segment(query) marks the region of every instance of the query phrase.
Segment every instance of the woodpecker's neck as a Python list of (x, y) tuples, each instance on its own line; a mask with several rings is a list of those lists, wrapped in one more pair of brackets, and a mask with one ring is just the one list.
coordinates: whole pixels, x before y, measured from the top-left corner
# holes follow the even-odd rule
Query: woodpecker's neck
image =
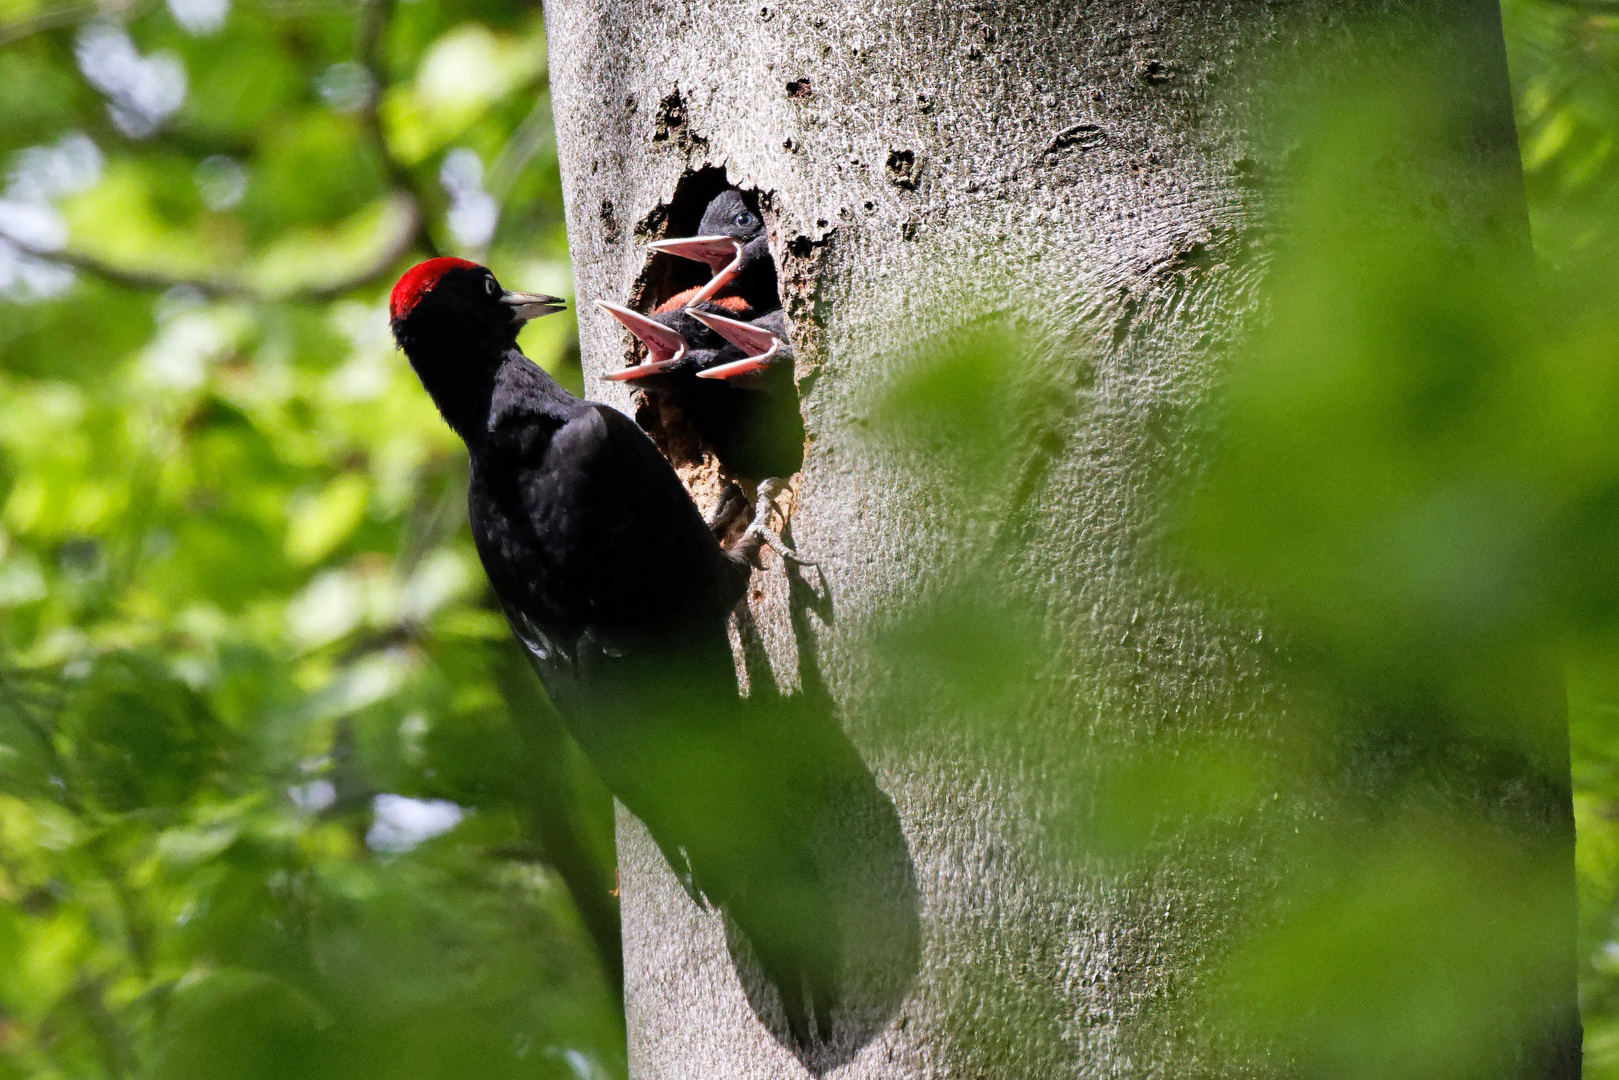
[(743, 263), (736, 282), (731, 289), (755, 303), (759, 310), (768, 310), (777, 301), (777, 275), (774, 261), (770, 254), (767, 236), (761, 235), (745, 245), (742, 254)]
[(486, 427), (497, 372), (503, 360), (503, 352), (482, 343), (450, 342), (433, 335), (408, 336), (403, 344), (409, 362), (448, 425), (468, 444)]
[(395, 335), (422, 384), (449, 426), (471, 447), (480, 442), (488, 427), (497, 378), (509, 355), (521, 358), (511, 332), (494, 333), (487, 327), (467, 323), (451, 324), (422, 312), (395, 326)]

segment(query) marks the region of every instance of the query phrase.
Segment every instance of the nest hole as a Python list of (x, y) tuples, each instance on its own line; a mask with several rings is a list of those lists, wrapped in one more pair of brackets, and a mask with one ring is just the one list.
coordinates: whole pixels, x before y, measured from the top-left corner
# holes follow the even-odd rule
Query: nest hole
[[(700, 508), (711, 515), (739, 491), (750, 502), (759, 482), (770, 477), (788, 478), (802, 467), (805, 436), (791, 359), (752, 383), (688, 378), (676, 386), (635, 388), (636, 418), (680, 474)], [(769, 194), (731, 184), (722, 168), (709, 166), (686, 172), (668, 203), (661, 204), (636, 227), (637, 238), (643, 241), (696, 236), (706, 208), (722, 192), (734, 188), (774, 236)], [(660, 252), (650, 252), (632, 290), (629, 305), (646, 314), (654, 313), (682, 293), (707, 283), (712, 275), (705, 264)], [(753, 319), (783, 309), (773, 255), (766, 287), (754, 290)], [(627, 334), (626, 366), (645, 360), (645, 348)], [(786, 347), (793, 346), (792, 326), (785, 322)]]

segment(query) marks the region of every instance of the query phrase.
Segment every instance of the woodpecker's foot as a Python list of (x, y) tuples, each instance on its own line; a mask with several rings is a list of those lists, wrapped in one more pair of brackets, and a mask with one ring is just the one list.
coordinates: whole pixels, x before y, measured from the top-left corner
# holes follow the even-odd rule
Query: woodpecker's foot
[(733, 484), (727, 484), (722, 492), (716, 509), (705, 521), (711, 531), (722, 537), (729, 528), (731, 524), (739, 515), (747, 512), (747, 504), (740, 488)]
[(774, 508), (774, 496), (786, 488), (786, 481), (773, 478), (762, 481), (759, 485), (753, 520), (738, 543), (738, 548), (752, 541), (752, 550), (756, 551), (760, 542), (769, 547), (785, 561), (797, 565), (817, 566), (816, 562), (804, 558), (788, 545), (769, 525)]

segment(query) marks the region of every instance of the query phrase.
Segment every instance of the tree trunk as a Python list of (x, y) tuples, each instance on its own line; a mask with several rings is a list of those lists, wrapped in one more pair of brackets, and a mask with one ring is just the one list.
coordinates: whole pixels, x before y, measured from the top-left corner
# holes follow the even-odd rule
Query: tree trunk
[[(1393, 749), (1346, 755), (1330, 784), (1286, 773), (1296, 716), (1321, 691), (1291, 682), (1264, 615), (1202, 589), (1162, 553), (1166, 490), (1201, 466), (1195, 428), (1238, 328), (1252, 324), (1283, 162), (1275, 149), (1272, 106), (1300, 77), (1328, 81), (1295, 61), (1318, 48), (1354, 67), (1423, 74), (1462, 105), (1467, 138), (1418, 149), (1399, 183), (1446, 194), (1420, 204), (1430, 227), (1509, 247), (1526, 239), (1505, 62), (1494, 0), (1452, 0), (1371, 6), (1347, 0), (1274, 3), (946, 0), (820, 4), (797, 0), (547, 0), (551, 80), (589, 395), (634, 411), (628, 392), (598, 376), (625, 363), (625, 336), (590, 300), (641, 300), (659, 287), (644, 242), (689, 232), (718, 175), (760, 195), (793, 324), (807, 451), (794, 487), (791, 535), (816, 568), (761, 570), (738, 634), (749, 682), (824, 699), (897, 812), (906, 850), (874, 893), (915, 907), (921, 947), (872, 948), (893, 976), (827, 1049), (797, 1054), (739, 971), (721, 917), (693, 906), (638, 823), (620, 812), (619, 849), (630, 1061), (637, 1078), (1185, 1076), (1339, 1072), (1325, 1050), (1222, 1023), (1206, 1004), (1254, 927), (1284, 919), (1302, 878), (1331, 879), (1320, 848), (1290, 860), (1286, 841), (1379, 794)], [(1192, 745), (1225, 747), (1275, 780), (1231, 829), (1161, 825), (1174, 796), (1143, 827), (1152, 843), (1133, 846), (1107, 791), (1179, 782), (1167, 762)], [(1518, 1047), (1485, 1070), (1495, 1075), (1578, 1076), (1571, 959), (1522, 994)], [(906, 395), (908, 363), (935, 350), (1011, 349), (954, 419)], [(1552, 782), (1530, 796), (1482, 795), (1548, 853), (1570, 919), (1572, 827), (1566, 787)], [(1515, 763), (1524, 778), (1557, 768), (1560, 714), (1554, 692), (1525, 696), (1520, 722), (1545, 731), (1543, 760)], [(1432, 790), (1454, 804), (1482, 797), (1447, 779)], [(998, 437), (982, 454), (967, 448), (975, 423)], [(701, 501), (712, 479), (690, 462), (684, 471)]]

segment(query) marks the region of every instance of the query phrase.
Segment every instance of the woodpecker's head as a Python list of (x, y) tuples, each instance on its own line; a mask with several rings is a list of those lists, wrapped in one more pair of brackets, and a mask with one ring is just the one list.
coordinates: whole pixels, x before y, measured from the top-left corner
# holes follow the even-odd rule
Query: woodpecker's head
[(552, 296), (504, 290), (488, 268), (462, 259), (445, 257), (432, 259), (414, 266), (399, 279), (390, 296), (390, 322), (396, 341), (409, 355), (413, 346), (427, 339), (445, 339), (473, 347), (484, 345), (504, 349), (513, 346), (518, 331), (527, 320), (564, 310), (564, 301)]
[(749, 208), (740, 192), (734, 189), (728, 189), (712, 200), (706, 208), (698, 228), (698, 236), (727, 236), (746, 243), (762, 234), (763, 224), (758, 215)]
[[(748, 206), (741, 193), (734, 189), (727, 189), (709, 203), (702, 217), (697, 236), (657, 241), (648, 246), (654, 250), (705, 263), (716, 277), (706, 291), (690, 302), (696, 303), (711, 297), (741, 270), (747, 259), (768, 259), (768, 242), (765, 238), (763, 221)], [(730, 277), (723, 274), (730, 267)]]

